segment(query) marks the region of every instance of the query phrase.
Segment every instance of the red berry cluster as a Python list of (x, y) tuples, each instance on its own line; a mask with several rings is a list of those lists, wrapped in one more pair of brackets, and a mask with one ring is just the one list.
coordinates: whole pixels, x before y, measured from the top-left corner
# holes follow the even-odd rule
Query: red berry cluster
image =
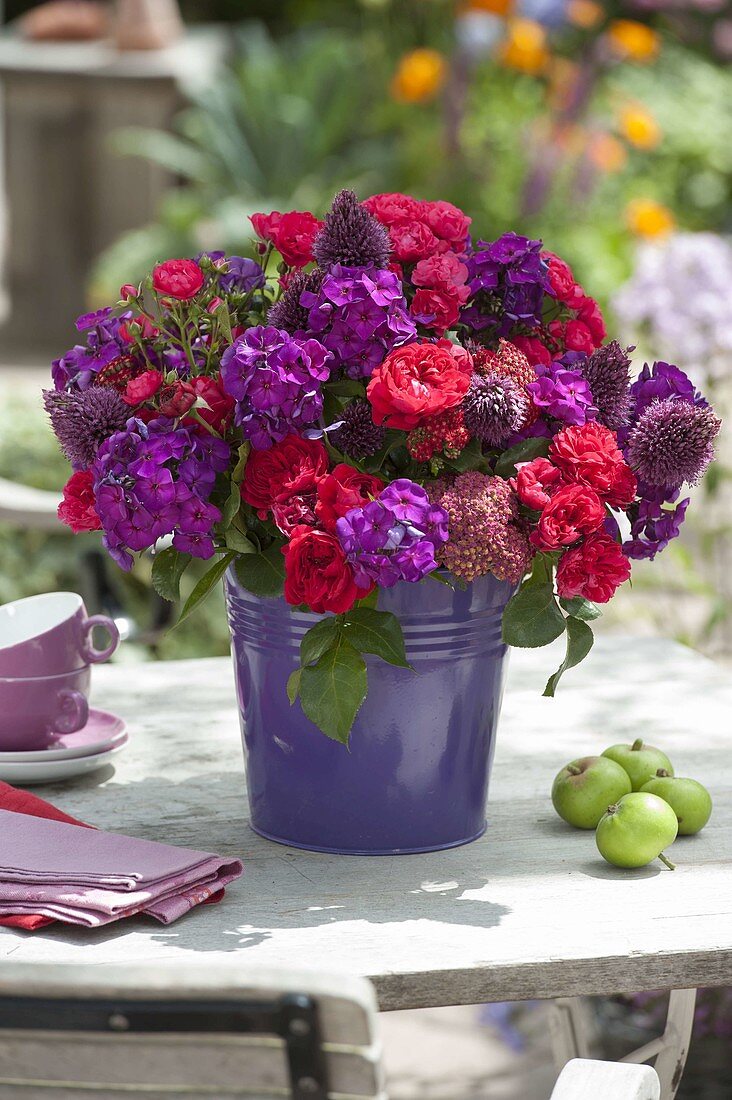
[(464, 425), (462, 408), (454, 407), (427, 420), (424, 424), (410, 432), (407, 438), (407, 448), (410, 454), (416, 461), (425, 462), (430, 461), (437, 453), (449, 458), (455, 458), (470, 440), (470, 435)]

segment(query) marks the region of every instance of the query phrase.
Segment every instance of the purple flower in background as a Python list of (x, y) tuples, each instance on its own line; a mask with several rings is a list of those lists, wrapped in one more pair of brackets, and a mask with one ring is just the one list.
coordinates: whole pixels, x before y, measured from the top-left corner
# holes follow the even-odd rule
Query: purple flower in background
[(252, 259), (229, 255), (219, 277), (220, 286), (225, 292), (230, 293), (234, 292), (242, 294), (246, 294), (265, 285), (266, 279), (262, 267)]
[(85, 469), (93, 462), (99, 445), (110, 436), (124, 427), (129, 417), (130, 409), (115, 389), (102, 386), (92, 386), (85, 390), (63, 391), (43, 390), (44, 406), (49, 415), (54, 432), (66, 457), (75, 469)]
[(284, 330), (268, 326), (258, 326), (249, 330), (224, 352), (221, 363), (221, 376), (224, 388), (237, 402), (235, 416), (245, 435), (255, 449), (268, 449), (294, 431), (301, 431), (316, 422), (322, 413), (323, 403), (321, 385), (330, 376), (329, 365), (332, 355), (318, 340), (292, 336)]
[(400, 281), (394, 273), (387, 270), (345, 267), (337, 264), (323, 280), (320, 291), (303, 291), (299, 303), (308, 310), (307, 333), (315, 336), (333, 355), (333, 370), (343, 369), (352, 378), (368, 377), (390, 350), (414, 339), (416, 335), (415, 321), (408, 315)]
[[(673, 508), (664, 508), (661, 502), (655, 499), (641, 499), (631, 521), (631, 537), (622, 546), (623, 552), (632, 559), (652, 559), (667, 546), (670, 541), (679, 535), (681, 525), (685, 517), (690, 498), (685, 498)], [(678, 496), (678, 490), (674, 495), (675, 500)]]
[(447, 540), (447, 514), (443, 508), (431, 502), (425, 489), (408, 479), (398, 479), (386, 487), (376, 499), (359, 508), (352, 509), (336, 522), (336, 533), (354, 571), (356, 584), (367, 589), (374, 581), (381, 587), (390, 588), (401, 580), (416, 583), (437, 567), (436, 552)]
[(538, 377), (536, 382), (527, 383), (526, 390), (531, 396), (534, 404), (547, 415), (555, 418), (566, 424), (577, 425), (595, 418), (597, 410), (593, 403), (593, 396), (588, 383), (580, 370), (564, 368), (559, 360), (549, 365), (537, 364), (535, 368)]
[(671, 396), (661, 400), (657, 399), (643, 409), (636, 423), (629, 432), (625, 449), (626, 459), (642, 481), (667, 489), (679, 488), (682, 483), (696, 484), (714, 457), (713, 442), (721, 426), (721, 422), (708, 405), (693, 404), (686, 400)]
[(220, 510), (208, 502), (217, 474), (227, 469), (230, 457), (228, 444), (209, 435), (201, 435), (166, 418), (159, 418), (147, 424), (136, 418), (129, 418), (124, 430), (115, 433), (101, 444), (92, 468), (96, 506), (104, 531), (104, 545), (117, 563), (127, 571), (132, 565), (132, 553), (149, 548), (161, 537), (172, 534), (174, 548), (205, 560), (214, 554), (213, 527), (221, 518)]
[(477, 331), (493, 325), (496, 335), (506, 335), (517, 322), (531, 329), (538, 326), (542, 319), (544, 295), (551, 292), (548, 276), (548, 264), (541, 257), (542, 243), (510, 232), (492, 242), (478, 241), (472, 254), (467, 258), (471, 298), (461, 315), (462, 322)]

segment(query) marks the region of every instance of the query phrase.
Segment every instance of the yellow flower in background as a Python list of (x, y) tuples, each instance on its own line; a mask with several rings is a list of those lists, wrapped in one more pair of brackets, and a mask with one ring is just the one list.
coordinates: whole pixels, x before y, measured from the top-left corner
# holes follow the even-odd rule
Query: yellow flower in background
[(546, 44), (546, 32), (540, 24), (531, 20), (518, 18), (510, 21), (508, 25), (508, 34), (500, 50), (500, 59), (504, 65), (532, 75), (541, 74), (549, 59), (549, 51)]
[(427, 48), (420, 48), (409, 52), (401, 58), (391, 83), (391, 92), (394, 98), (400, 101), (413, 103), (425, 101), (435, 96), (444, 83), (447, 69), (446, 61), (442, 54), (435, 50)]
[(645, 24), (631, 20), (615, 20), (608, 29), (608, 36), (612, 47), (619, 56), (642, 62), (653, 60), (659, 52), (660, 42), (658, 34), (650, 27)]
[(673, 214), (667, 207), (653, 199), (644, 199), (640, 198), (631, 201), (626, 208), (625, 215), (627, 224), (631, 231), (637, 235), (649, 238), (661, 237), (668, 234), (674, 229), (676, 224)]
[(507, 16), (513, 6), (513, 0), (465, 0), (461, 6), (464, 11), (484, 12), (503, 17)]
[(604, 133), (593, 136), (589, 145), (588, 154), (592, 162), (600, 171), (611, 174), (621, 171), (627, 162), (627, 153), (625, 147), (613, 135)]
[(584, 29), (590, 29), (596, 26), (603, 19), (603, 6), (593, 0), (569, 0), (566, 11), (568, 21), (574, 25)]
[(649, 150), (657, 147), (662, 138), (662, 132), (654, 116), (641, 104), (629, 104), (621, 107), (618, 123), (620, 133), (631, 144), (640, 149)]

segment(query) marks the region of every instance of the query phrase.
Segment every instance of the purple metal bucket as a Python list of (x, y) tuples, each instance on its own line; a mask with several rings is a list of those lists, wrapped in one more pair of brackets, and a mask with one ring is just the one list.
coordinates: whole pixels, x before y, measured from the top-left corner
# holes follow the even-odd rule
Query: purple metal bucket
[(513, 587), (490, 576), (480, 578), (461, 592), (430, 580), (380, 591), (379, 608), (396, 614), (402, 623), (408, 659), (416, 672), (394, 667), (377, 658), (367, 657), (369, 690), (351, 733), (350, 750), (326, 737), (304, 716), (297, 701), (291, 708), (286, 693), (287, 678), (298, 665), (299, 640), (320, 617), (293, 611), (283, 599), (261, 599), (240, 588), (232, 571), (226, 577), (226, 595), (248, 780), (252, 829), (266, 838), (295, 847), (345, 854), (399, 854), (445, 849), (477, 839), (485, 829), (485, 809), (506, 665), (506, 647), (501, 640), (501, 617)]

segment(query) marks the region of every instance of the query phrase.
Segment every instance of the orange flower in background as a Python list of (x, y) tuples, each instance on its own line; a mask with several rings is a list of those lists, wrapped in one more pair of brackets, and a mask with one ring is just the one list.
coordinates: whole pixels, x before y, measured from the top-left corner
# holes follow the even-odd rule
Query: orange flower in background
[(493, 14), (503, 17), (507, 16), (513, 6), (513, 0), (465, 0), (461, 5), (462, 11), (483, 12)]
[(654, 116), (641, 104), (627, 104), (620, 109), (618, 124), (620, 133), (631, 144), (640, 149), (649, 150), (658, 146), (662, 138), (662, 132)]
[(548, 92), (550, 103), (558, 110), (565, 109), (575, 88), (580, 66), (564, 57), (553, 56), (548, 63), (548, 73), (549, 83)]
[(570, 23), (583, 29), (590, 29), (596, 26), (603, 18), (603, 6), (593, 0), (569, 0), (566, 11), (567, 18)]
[(442, 54), (435, 50), (427, 48), (420, 48), (409, 52), (401, 58), (391, 83), (391, 92), (394, 98), (400, 101), (413, 103), (422, 102), (434, 97), (443, 85), (447, 69), (446, 61)]
[(636, 61), (644, 62), (654, 60), (660, 49), (660, 38), (653, 29), (645, 24), (631, 20), (615, 20), (608, 29), (608, 38), (613, 49), (618, 56)]
[(673, 230), (676, 224), (673, 214), (667, 207), (653, 199), (639, 198), (631, 201), (626, 208), (625, 214), (626, 222), (631, 231), (639, 236), (653, 238), (665, 236)]
[(499, 53), (501, 62), (508, 67), (533, 75), (541, 73), (546, 66), (550, 56), (546, 41), (546, 32), (540, 24), (531, 20), (518, 18), (510, 21), (508, 25), (508, 33)]
[(625, 148), (612, 134), (597, 134), (592, 139), (589, 145), (588, 152), (591, 161), (600, 171), (611, 174), (621, 171), (627, 162), (627, 153)]

